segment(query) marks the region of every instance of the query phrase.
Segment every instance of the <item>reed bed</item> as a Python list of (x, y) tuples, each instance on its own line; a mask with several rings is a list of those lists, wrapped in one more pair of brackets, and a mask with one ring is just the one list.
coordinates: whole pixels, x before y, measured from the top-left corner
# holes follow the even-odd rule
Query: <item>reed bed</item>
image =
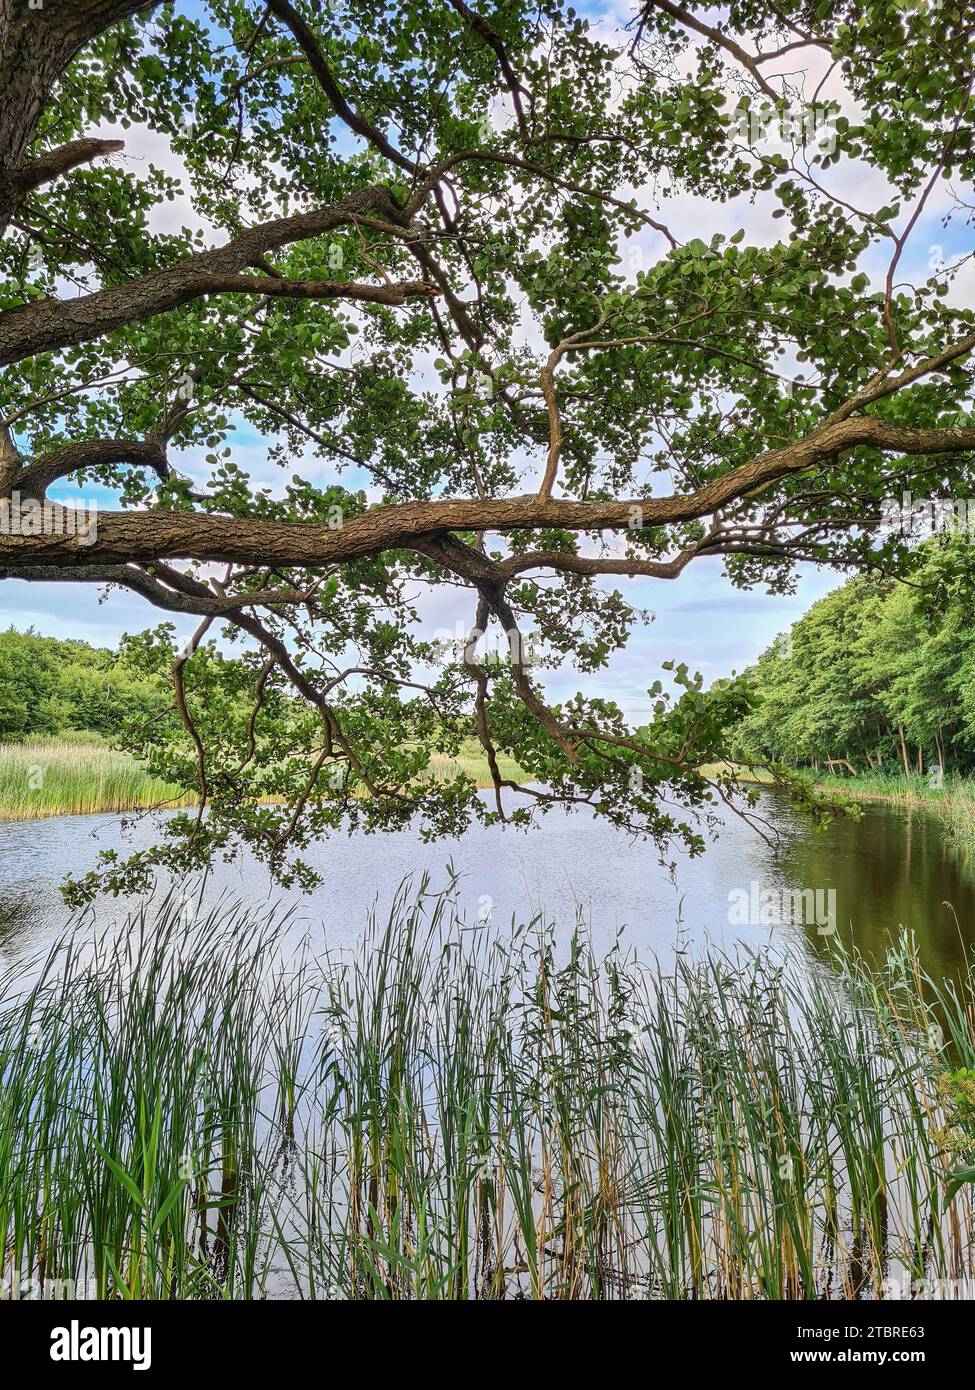
[(975, 851), (975, 786), (967, 782), (953, 785), (948, 796), (939, 805), (938, 810), (944, 825), (947, 840), (956, 849), (967, 852)]
[(961, 779), (948, 774), (939, 784), (926, 774), (913, 773), (909, 776), (897, 771), (860, 772), (855, 776), (818, 774), (815, 778), (816, 785), (832, 791), (839, 791), (853, 798), (881, 799), (892, 804), (906, 806), (941, 806), (955, 794), (964, 792), (967, 784)]
[(66, 814), (87, 814), (149, 808), (159, 805), (177, 806), (191, 804), (193, 799), (176, 787), (150, 775), (136, 758), (91, 738), (60, 737), (48, 739), (31, 739), (12, 744), (0, 744), (0, 821), (20, 821)]
[[(453, 758), (435, 752), (431, 754), (426, 774), (430, 780), (443, 781), (453, 779), (459, 772), (466, 774), (480, 787), (492, 786), (490, 773), (485, 755), (475, 740), (465, 740), (459, 753)], [(498, 766), (502, 777), (521, 781), (525, 775), (516, 761), (503, 753), (498, 753)]]
[[(65, 735), (54, 738), (30, 739), (18, 743), (0, 744), (0, 821), (21, 821), (68, 814), (86, 814), (196, 805), (195, 795), (151, 775), (137, 758), (88, 735)], [(465, 741), (456, 757), (433, 753), (424, 777), (443, 782), (463, 772), (482, 788), (492, 784), (486, 758), (473, 740)], [(499, 764), (503, 777), (520, 778), (523, 774), (515, 761), (501, 754)]]
[(349, 955), (314, 953), (291, 922), (224, 904), (195, 915), (174, 897), (109, 933), (81, 921), (38, 963), (14, 966), (0, 982), (0, 1225), (6, 1237), (2, 1285), (10, 1292), (107, 1298), (586, 1299), (790, 1299), (879, 1297), (919, 1281), (971, 1279), (974, 1223), (968, 1184), (949, 1197), (949, 1175), (975, 1151), (970, 1115), (956, 1094), (975, 1058), (975, 1005), (970, 980), (949, 986), (923, 980), (909, 941), (879, 975), (839, 956), (832, 972), (764, 954), (678, 953), (670, 964), (639, 959), (621, 943), (599, 958), (579, 922), (561, 936), (540, 920), (498, 928), (462, 920), (455, 891), (431, 896), (425, 884), (401, 894)]

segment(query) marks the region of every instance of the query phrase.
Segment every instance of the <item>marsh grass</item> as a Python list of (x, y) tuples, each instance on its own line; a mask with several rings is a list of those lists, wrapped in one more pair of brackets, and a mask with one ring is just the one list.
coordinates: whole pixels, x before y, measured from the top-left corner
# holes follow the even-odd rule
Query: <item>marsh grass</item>
[(975, 851), (975, 786), (966, 782), (956, 784), (951, 787), (949, 794), (939, 805), (938, 809), (944, 825), (947, 839), (954, 848), (967, 852)]
[[(448, 780), (457, 775), (458, 771), (465, 773), (481, 787), (491, 786), (491, 780), (486, 758), (475, 740), (465, 740), (458, 755), (454, 758), (438, 753), (431, 753), (427, 776), (432, 780)], [(498, 764), (502, 777), (517, 780), (524, 779), (524, 773), (516, 761), (503, 753), (498, 753)]]
[(159, 805), (186, 805), (193, 801), (171, 785), (150, 775), (137, 759), (87, 735), (83, 737), (62, 736), (48, 739), (31, 739), (15, 744), (0, 744), (0, 821), (19, 821), (65, 814), (79, 814), (147, 808)]
[[(195, 796), (150, 774), (138, 759), (88, 734), (31, 739), (11, 744), (0, 744), (0, 821), (20, 821), (66, 814), (86, 814), (195, 805)], [(431, 780), (447, 781), (462, 771), (480, 786), (489, 786), (491, 780), (486, 760), (473, 740), (466, 740), (456, 758), (432, 753), (426, 775)], [(498, 760), (503, 777), (518, 778), (523, 775), (515, 761), (502, 755)]]
[(23, 985), (22, 965), (0, 984), (0, 1215), (7, 1287), (66, 1288), (106, 1298), (604, 1299), (869, 1297), (883, 1294), (886, 1280), (971, 1277), (973, 1214), (967, 1188), (948, 1203), (938, 1083), (946, 1059), (975, 1064), (972, 981), (950, 989), (923, 980), (909, 942), (880, 975), (839, 957), (832, 974), (762, 955), (678, 954), (670, 968), (614, 948), (599, 959), (579, 922), (562, 942), (539, 921), (497, 930), (463, 923), (452, 894), (432, 894), (403, 891), (350, 955), (318, 955), (295, 943), (295, 925), (221, 905), (184, 930), (185, 908), (169, 903), (95, 939), (87, 922), (63, 939)]
[(968, 783), (948, 775), (939, 786), (925, 774), (906, 775), (902, 772), (860, 772), (854, 777), (839, 775), (820, 775), (815, 778), (816, 785), (831, 790), (841, 791), (852, 797), (880, 798), (891, 803), (907, 806), (920, 805), (940, 805), (948, 801), (956, 793), (964, 792)]

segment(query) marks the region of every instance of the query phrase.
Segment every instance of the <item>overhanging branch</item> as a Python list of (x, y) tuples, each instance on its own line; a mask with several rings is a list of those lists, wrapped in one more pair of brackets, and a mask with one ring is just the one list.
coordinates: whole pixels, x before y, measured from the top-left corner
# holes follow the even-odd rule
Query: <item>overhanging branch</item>
[(693, 492), (662, 497), (604, 501), (580, 501), (529, 496), (500, 499), (446, 499), (377, 507), (335, 526), (185, 512), (99, 513), (96, 535), (81, 545), (77, 537), (0, 535), (0, 559), (5, 564), (148, 563), (166, 557), (253, 564), (315, 567), (411, 546), (415, 540), (450, 531), (500, 531), (529, 528), (633, 530), (700, 519), (733, 502), (750, 498), (781, 479), (810, 470), (850, 448), (865, 445), (904, 454), (961, 453), (975, 448), (975, 427), (913, 429), (872, 417), (857, 417), (826, 423), (804, 439), (760, 455)]
[[(245, 231), (221, 247), (190, 256), (175, 265), (68, 301), (50, 299), (17, 307), (0, 314), (0, 367), (35, 355), (86, 342), (127, 324), (141, 322), (212, 293), (230, 292), (289, 293), (279, 287), (305, 283), (243, 276), (244, 271), (273, 249), (312, 238), (340, 226), (369, 225), (397, 238), (406, 235), (398, 209), (387, 188), (375, 187), (360, 190), (330, 206), (265, 223)], [(386, 303), (401, 303), (396, 287), (345, 286), (345, 297), (357, 299), (373, 298)], [(316, 282), (323, 297), (341, 297), (339, 282)], [(399, 293), (433, 294), (431, 287), (420, 286), (412, 290), (400, 286)]]

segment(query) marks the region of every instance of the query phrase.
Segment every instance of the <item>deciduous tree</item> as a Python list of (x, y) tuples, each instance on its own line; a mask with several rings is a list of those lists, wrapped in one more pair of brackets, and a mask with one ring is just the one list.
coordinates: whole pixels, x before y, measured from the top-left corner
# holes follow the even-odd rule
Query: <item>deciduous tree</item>
[[(200, 790), (201, 814), (174, 820), (169, 841), (109, 881), (136, 883), (159, 862), (187, 868), (239, 835), (282, 871), (307, 838), (352, 821), (376, 830), (420, 815), (426, 834), (454, 831), (476, 815), (524, 820), (551, 804), (585, 805), (664, 844), (675, 834), (699, 847), (699, 825), (729, 788), (699, 770), (722, 752), (745, 695), (735, 682), (706, 693), (682, 670), (647, 735), (635, 735), (613, 703), (586, 694), (587, 677), (626, 641), (634, 613), (606, 577), (676, 579), (698, 559), (722, 556), (733, 583), (788, 589), (798, 560), (899, 571), (913, 563), (906, 538), (875, 530), (884, 496), (966, 494), (975, 430), (967, 414), (975, 317), (946, 294), (950, 265), (912, 284), (910, 242), (933, 197), (972, 181), (971, 34), (966, 5), (736, 0), (721, 9), (648, 0), (619, 32), (553, 0), (311, 3), (307, 0), (44, 0), (0, 0), (0, 497), (41, 500), (69, 479), (110, 487), (119, 500), (90, 535), (0, 533), (2, 574), (30, 580), (125, 586), (157, 609), (197, 620), (196, 637), (175, 655), (164, 631), (142, 642), (144, 662), (170, 669), (175, 704), (142, 750)], [(501, 628), (515, 654), (493, 665), (470, 643), (442, 670), (416, 610), (426, 588), (468, 593), (470, 629)], [(496, 781), (487, 807), (463, 778), (432, 786), (421, 777), (431, 749), (449, 751), (474, 728)], [(580, 672), (580, 695), (556, 706), (521, 640), (529, 632)], [(248, 700), (218, 657), (202, 647), (224, 630), (250, 642)], [(733, 220), (726, 232), (688, 238), (667, 224), (680, 198)], [(240, 429), (261, 435), (282, 486), (255, 486), (239, 450)], [(736, 196), (774, 206), (778, 239), (745, 237)], [(192, 228), (161, 216), (180, 186), (193, 204)], [(496, 770), (501, 750), (527, 771), (523, 795)], [(784, 152), (764, 137), (788, 107), (794, 138)], [(147, 139), (169, 152), (163, 168), (137, 155)], [(184, 463), (189, 449), (205, 454), (203, 477)], [(279, 721), (295, 695), (307, 713)]]

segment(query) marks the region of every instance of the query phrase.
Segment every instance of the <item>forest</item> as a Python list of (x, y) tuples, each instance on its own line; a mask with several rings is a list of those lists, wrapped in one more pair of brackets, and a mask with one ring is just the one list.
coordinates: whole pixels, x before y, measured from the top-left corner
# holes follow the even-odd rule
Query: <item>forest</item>
[(155, 677), (142, 674), (121, 654), (77, 640), (63, 640), (42, 636), (31, 630), (21, 633), (12, 628), (0, 633), (0, 741), (17, 741), (24, 738), (78, 731), (110, 736), (117, 735), (124, 723), (155, 718), (167, 705), (163, 686)]
[(815, 604), (765, 652), (747, 674), (754, 701), (733, 735), (734, 753), (744, 760), (770, 760), (819, 772), (928, 774), (934, 786), (947, 773), (970, 774), (975, 764), (975, 631), (972, 620), (975, 585), (975, 551), (966, 533), (942, 534), (924, 543), (917, 570), (910, 582), (869, 574), (856, 575)]

